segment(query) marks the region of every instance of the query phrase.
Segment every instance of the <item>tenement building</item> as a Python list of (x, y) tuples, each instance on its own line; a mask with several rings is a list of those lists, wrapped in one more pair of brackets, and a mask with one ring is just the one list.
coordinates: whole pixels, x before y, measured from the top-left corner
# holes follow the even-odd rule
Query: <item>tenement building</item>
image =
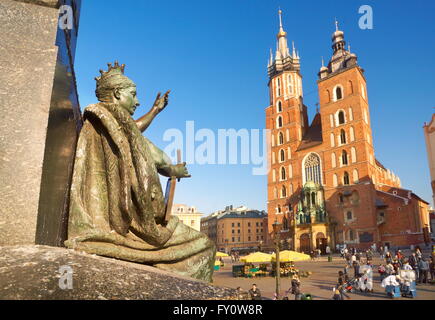
[(281, 239), (288, 240), (294, 250), (307, 252), (315, 248), (325, 249), (327, 245), (335, 248), (338, 244), (350, 247), (367, 248), (372, 245), (405, 246), (422, 243), (428, 240), (428, 203), (421, 199), (411, 191), (402, 188), (400, 179), (376, 158), (373, 143), (367, 87), (364, 71), (358, 64), (358, 57), (346, 45), (344, 32), (339, 30), (337, 21), (335, 31), (332, 35), (332, 57), (326, 66), (322, 63), (318, 77), (319, 109), (310, 124), (308, 117), (308, 108), (304, 104), (300, 57), (293, 44), (291, 51), (287, 42), (287, 34), (283, 29), (281, 10), (277, 52), (271, 55), (268, 65), (270, 104), (266, 109), (266, 128), (271, 130), (271, 145), (269, 157), (271, 168), (268, 178), (268, 232), (273, 237), (272, 224), (277, 221), (283, 224)]
[(172, 208), (172, 215), (177, 216), (182, 223), (198, 231), (200, 231), (201, 225), (201, 218), (203, 214), (197, 211), (197, 207), (189, 206), (181, 204), (175, 204)]
[(267, 230), (267, 215), (265, 211), (251, 210), (244, 206), (234, 209), (231, 205), (224, 210), (219, 211), (201, 219), (201, 232), (207, 234), (211, 240), (215, 242), (218, 251), (230, 253), (232, 251), (236, 251), (244, 253), (259, 250), (262, 246), (266, 244)]

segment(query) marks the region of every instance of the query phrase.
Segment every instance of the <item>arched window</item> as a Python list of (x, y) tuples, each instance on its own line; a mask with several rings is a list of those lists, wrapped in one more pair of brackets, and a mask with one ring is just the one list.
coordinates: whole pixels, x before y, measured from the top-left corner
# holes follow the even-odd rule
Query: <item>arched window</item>
[(353, 127), (351, 127), (350, 130), (350, 140), (351, 142), (355, 141), (355, 132)]
[(316, 205), (316, 195), (313, 191), (313, 193), (311, 193), (311, 203), (313, 206)]
[(287, 197), (287, 190), (285, 186), (282, 186), (281, 195), (282, 199), (283, 198)]
[(332, 168), (335, 168), (336, 166), (336, 157), (335, 153), (332, 153), (331, 158), (331, 162)]
[(322, 184), (321, 170), (320, 159), (316, 154), (312, 153), (305, 160), (303, 166), (305, 175), (305, 179), (304, 183), (311, 181), (320, 184)]
[(277, 89), (277, 95), (278, 97), (281, 96), (281, 82), (279, 78), (277, 78), (277, 83), (276, 81)]
[(282, 167), (281, 170), (281, 180), (286, 180), (286, 171), (284, 167)]
[(277, 119), (277, 128), (282, 128), (283, 124), (283, 120), (282, 116), (279, 116)]
[(282, 148), (280, 151), (280, 162), (284, 162), (285, 160), (285, 152)]
[(354, 169), (353, 172), (353, 181), (356, 185), (359, 181), (359, 177), (357, 169)]
[(279, 204), (277, 207), (277, 213), (281, 213), (282, 211), (281, 212), (281, 207)]
[(340, 134), (340, 141), (342, 145), (347, 143), (346, 138), (346, 133), (344, 129), (341, 129)]
[(289, 74), (288, 77), (288, 86), (289, 94), (293, 94), (293, 86), (291, 74)]
[(343, 99), (343, 91), (341, 86), (337, 86), (335, 89), (335, 99), (336, 101), (339, 100)]
[(351, 159), (352, 163), (356, 163), (357, 161), (356, 149), (353, 146), (351, 149)]
[(282, 132), (280, 132), (278, 136), (278, 145), (282, 145), (284, 142), (284, 136)]
[(342, 165), (348, 165), (348, 155), (346, 151), (344, 150), (343, 149), (341, 160), (342, 158)]
[(282, 112), (282, 105), (281, 101), (278, 101), (277, 106), (277, 111), (278, 113)]
[(345, 172), (343, 178), (343, 184), (346, 185), (350, 185), (350, 180), (348, 172)]
[(345, 124), (345, 115), (343, 111), (340, 111), (338, 114), (338, 124), (340, 125)]

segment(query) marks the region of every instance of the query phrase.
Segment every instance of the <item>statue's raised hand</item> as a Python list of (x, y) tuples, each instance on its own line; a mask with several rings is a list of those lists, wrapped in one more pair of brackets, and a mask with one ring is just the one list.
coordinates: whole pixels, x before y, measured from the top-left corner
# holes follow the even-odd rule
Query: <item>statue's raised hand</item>
[(161, 112), (168, 104), (169, 100), (169, 96), (170, 90), (169, 89), (162, 97), (160, 92), (159, 92), (154, 103), (153, 108), (154, 108), (158, 111), (156, 112)]

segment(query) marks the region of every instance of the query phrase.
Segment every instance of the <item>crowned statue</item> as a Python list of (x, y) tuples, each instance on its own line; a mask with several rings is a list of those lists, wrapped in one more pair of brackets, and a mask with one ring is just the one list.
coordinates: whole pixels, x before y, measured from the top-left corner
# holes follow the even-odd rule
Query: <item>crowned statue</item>
[(173, 165), (167, 155), (142, 135), (156, 116), (167, 106), (169, 93), (158, 95), (151, 110), (136, 122), (132, 117), (139, 104), (137, 96), (135, 83), (123, 74), (125, 65), (113, 64), (109, 64), (108, 72), (100, 71), (101, 75), (96, 78), (97, 84), (96, 93), (99, 103), (88, 106), (84, 112), (84, 124), (79, 137), (76, 153), (73, 177), (70, 193), (70, 205), (68, 227), (68, 239), (64, 244), (69, 248), (103, 256), (149, 265), (185, 276), (211, 282), (215, 258), (215, 246), (205, 235), (183, 224), (175, 216), (165, 219), (165, 199), (158, 174), (168, 177), (185, 178), (190, 177), (184, 163)]

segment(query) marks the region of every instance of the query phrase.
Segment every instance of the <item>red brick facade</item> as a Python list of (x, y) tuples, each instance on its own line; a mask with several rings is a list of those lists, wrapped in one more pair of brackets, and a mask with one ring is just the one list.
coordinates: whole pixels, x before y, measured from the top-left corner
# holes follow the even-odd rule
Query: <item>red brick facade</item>
[[(281, 222), (290, 221), (289, 231), (286, 236), (292, 238), (296, 250), (300, 249), (298, 244), (300, 235), (295, 219), (300, 192), (311, 175), (307, 158), (314, 154), (320, 161), (320, 177), (315, 173), (316, 179), (320, 179), (324, 192), (328, 222), (327, 237), (330, 245), (343, 244), (364, 248), (375, 243), (379, 245), (404, 246), (421, 243), (428, 239), (424, 234), (426, 227), (427, 203), (401, 187), (400, 179), (382, 165), (376, 158), (373, 143), (366, 79), (363, 70), (357, 63), (356, 55), (344, 49), (344, 34), (337, 29), (333, 36), (334, 54), (328, 66), (322, 68), (319, 74), (318, 88), (320, 108), (310, 126), (308, 121), (307, 108), (303, 103), (302, 85), (298, 55), (286, 55), (285, 43), (280, 39), (286, 36), (282, 31), (278, 36), (279, 46), (275, 61), (272, 57), (269, 66), (269, 76), (270, 106), (266, 108), (266, 128), (271, 130), (271, 145), (269, 157), (271, 168), (268, 178), (268, 231), (272, 233), (272, 225), (276, 219)], [(316, 232), (321, 233), (320, 229), (312, 232), (310, 237), (315, 238)], [(379, 213), (384, 214), (381, 220)]]

